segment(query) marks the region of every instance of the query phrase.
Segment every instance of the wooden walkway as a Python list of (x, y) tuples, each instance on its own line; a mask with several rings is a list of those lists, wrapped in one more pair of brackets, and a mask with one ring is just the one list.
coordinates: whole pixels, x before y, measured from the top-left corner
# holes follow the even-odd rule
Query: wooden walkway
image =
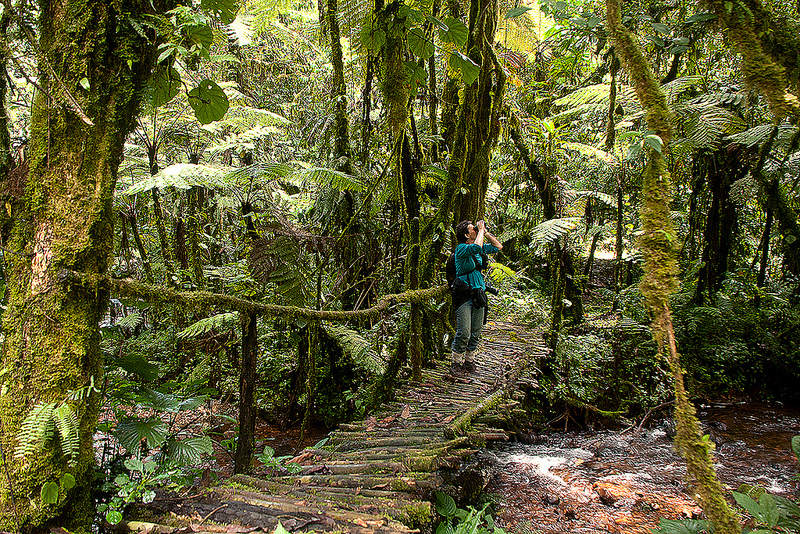
[(259, 529), (272, 532), (279, 521), (289, 531), (335, 531), (362, 534), (415, 532), (433, 519), (433, 492), (445, 483), (440, 469), (456, 468), (488, 441), (509, 439), (504, 431), (481, 424), (477, 418), (492, 409), (507, 409), (509, 396), (516, 388), (518, 379), (533, 360), (548, 351), (535, 336), (514, 325), (491, 323), (485, 327), (477, 374), (452, 378), (444, 361), (434, 369), (424, 370), (424, 381), (408, 384), (398, 392), (397, 401), (384, 407), (384, 411), (358, 423), (340, 425), (322, 449), (305, 449), (295, 460), (304, 467), (300, 474), (262, 479), (238, 475), (229, 479), (227, 485), (217, 487), (210, 493), (181, 505), (172, 515), (194, 518), (193, 532), (247, 532)]

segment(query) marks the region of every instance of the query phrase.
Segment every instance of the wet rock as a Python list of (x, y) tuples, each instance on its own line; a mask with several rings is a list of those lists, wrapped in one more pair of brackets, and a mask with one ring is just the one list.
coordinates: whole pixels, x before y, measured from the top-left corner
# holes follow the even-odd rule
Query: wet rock
[(542, 498), (544, 503), (551, 505), (558, 505), (560, 502), (560, 498), (556, 495), (549, 493), (545, 493)]
[(593, 488), (599, 497), (601, 502), (608, 506), (615, 506), (630, 505), (638, 501), (639, 497), (631, 488), (626, 485), (616, 483), (601, 481), (593, 483)]

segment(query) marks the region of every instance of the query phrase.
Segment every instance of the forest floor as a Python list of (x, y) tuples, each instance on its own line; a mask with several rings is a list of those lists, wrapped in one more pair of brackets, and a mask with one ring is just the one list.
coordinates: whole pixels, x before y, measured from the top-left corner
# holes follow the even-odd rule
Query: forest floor
[(263, 470), (251, 476), (232, 476), (201, 491), (195, 489), (191, 495), (161, 494), (154, 502), (139, 510), (142, 521), (128, 521), (128, 529), (160, 533), (217, 532), (231, 533), (261, 531), (272, 532), (279, 523), (288, 531), (333, 531), (363, 534), (417, 531), (428, 526), (434, 518), (435, 490), (457, 495), (471, 491), (469, 486), (483, 483), (475, 480), (476, 472), (459, 472), (459, 467), (489, 441), (509, 439), (506, 432), (489, 426), (479, 418), (491, 410), (506, 410), (513, 406), (510, 396), (517, 388), (525, 372), (533, 361), (547, 353), (546, 346), (532, 333), (512, 324), (490, 323), (485, 328), (477, 374), (453, 377), (449, 372), (449, 362), (438, 362), (436, 368), (423, 370), (423, 381), (404, 384), (398, 391), (396, 400), (362, 421), (340, 425), (323, 447), (305, 449), (290, 461), (300, 466), (297, 474), (283, 474), (273, 470)]

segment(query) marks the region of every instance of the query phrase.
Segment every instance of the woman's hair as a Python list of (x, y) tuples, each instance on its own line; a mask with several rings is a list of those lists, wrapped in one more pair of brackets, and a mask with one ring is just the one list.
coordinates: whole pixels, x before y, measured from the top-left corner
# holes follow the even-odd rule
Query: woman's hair
[(472, 223), (468, 220), (463, 220), (456, 225), (456, 235), (458, 243), (465, 243), (467, 240), (467, 235), (469, 227)]

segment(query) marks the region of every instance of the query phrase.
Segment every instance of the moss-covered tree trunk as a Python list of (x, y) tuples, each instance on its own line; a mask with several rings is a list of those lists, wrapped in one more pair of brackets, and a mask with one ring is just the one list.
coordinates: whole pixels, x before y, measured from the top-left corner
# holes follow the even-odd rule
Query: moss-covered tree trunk
[[(742, 531), (737, 518), (726, 502), (723, 489), (715, 473), (707, 442), (700, 437), (698, 420), (683, 383), (683, 373), (675, 339), (669, 302), (669, 298), (677, 286), (676, 276), (677, 264), (677, 237), (672, 221), (669, 203), (671, 198), (670, 178), (662, 152), (651, 148), (648, 152), (646, 165), (643, 175), (641, 219), (643, 230), (640, 245), (645, 256), (644, 275), (640, 288), (653, 317), (652, 329), (661, 354), (665, 355), (673, 372), (676, 401), (675, 415), (677, 430), (676, 445), (686, 461), (688, 471), (695, 485), (696, 497), (718, 534), (736, 534)], [(665, 150), (672, 138), (671, 113), (650, 65), (632, 34), (623, 24), (619, 0), (606, 0), (608, 29), (617, 53), (625, 65), (638, 98), (645, 110), (647, 125), (662, 141)]]
[[(93, 454), (92, 435), (97, 419), (100, 398), (94, 393), (84, 400), (68, 402), (78, 415), (80, 444), (76, 465), (70, 466), (58, 438), (48, 443), (36, 454), (22, 459), (14, 456), (18, 446), (16, 436), (22, 421), (38, 403), (62, 403), (69, 392), (99, 381), (102, 368), (98, 324), (107, 308), (108, 292), (58, 280), (59, 269), (101, 274), (108, 270), (113, 244), (112, 198), (124, 140), (132, 128), (145, 80), (152, 70), (154, 55), (153, 35), (148, 41), (131, 29), (126, 20), (152, 8), (153, 3), (125, 1), (112, 3), (93, 0), (40, 1), (38, 82), (43, 90), (37, 92), (32, 112), (29, 178), (26, 185), (24, 210), (15, 214), (10, 247), (22, 254), (9, 257), (9, 302), (2, 321), (6, 337), (3, 358), (3, 393), (0, 399), (3, 445), (10, 481), (0, 485), (0, 530), (44, 531), (51, 523), (71, 529), (89, 527), (94, 512), (91, 496)], [(72, 475), (78, 484), (68, 491), (60, 490), (59, 504), (43, 504), (40, 494), (43, 484), (58, 481), (66, 472)]]
[(458, 114), (459, 123), (456, 130), (456, 137), (463, 136), (463, 140), (457, 139), (450, 161), (457, 160), (449, 166), (450, 180), (457, 184), (456, 191), (466, 191), (456, 203), (453, 219), (454, 223), (467, 218), (483, 219), (485, 198), (489, 182), (489, 165), (492, 151), (500, 134), (500, 119), (503, 104), (506, 78), (505, 71), (498, 61), (493, 47), (498, 15), (498, 0), (471, 0), (469, 11), (469, 35), (467, 43), (467, 54), (480, 68), (478, 78), (464, 88)]

